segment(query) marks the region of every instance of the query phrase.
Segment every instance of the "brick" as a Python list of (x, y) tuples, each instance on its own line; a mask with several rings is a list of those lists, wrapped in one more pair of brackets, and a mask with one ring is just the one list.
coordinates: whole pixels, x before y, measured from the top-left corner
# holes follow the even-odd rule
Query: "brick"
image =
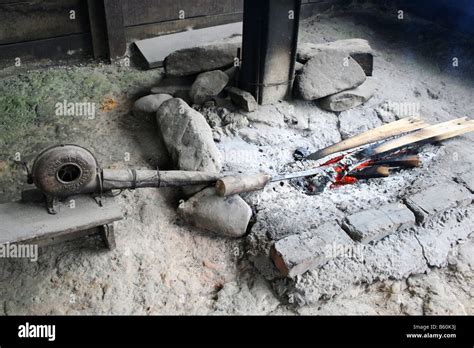
[(461, 185), (450, 182), (442, 185), (433, 186), (421, 192), (411, 196), (405, 199), (405, 202), (410, 209), (415, 213), (417, 220), (420, 223), (426, 220), (429, 215), (436, 215), (454, 207), (467, 205), (472, 203), (473, 195), (466, 188)]
[(309, 270), (321, 267), (331, 259), (337, 256), (332, 252), (336, 247), (340, 249), (346, 248), (350, 248), (355, 244), (345, 233), (335, 221), (326, 223), (310, 232), (306, 232), (302, 234), (291, 235), (276, 242), (271, 249), (271, 256), (276, 266), (283, 274), (292, 278), (302, 274)]
[(376, 209), (372, 209), (359, 212), (350, 216), (346, 217), (342, 224), (342, 228), (355, 240), (365, 244), (377, 241), (400, 230), (407, 228), (415, 223), (415, 216), (411, 210), (404, 205), (399, 203), (389, 204)]

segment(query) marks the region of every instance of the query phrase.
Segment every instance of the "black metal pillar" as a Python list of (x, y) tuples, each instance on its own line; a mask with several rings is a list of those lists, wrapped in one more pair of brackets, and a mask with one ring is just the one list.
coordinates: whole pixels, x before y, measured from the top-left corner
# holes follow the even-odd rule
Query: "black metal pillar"
[(244, 11), (242, 57), (242, 63), (239, 83), (241, 88), (253, 94), (259, 104), (268, 104), (284, 99), (290, 95), (294, 78), (294, 69), (296, 58), (297, 41), (298, 35), (301, 0), (244, 0)]

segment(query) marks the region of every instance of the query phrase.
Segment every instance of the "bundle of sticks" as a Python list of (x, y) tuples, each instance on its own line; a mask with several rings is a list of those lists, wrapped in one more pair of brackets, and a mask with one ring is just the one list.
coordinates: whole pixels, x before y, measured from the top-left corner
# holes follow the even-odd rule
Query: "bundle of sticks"
[(274, 176), (265, 173), (247, 176), (230, 176), (219, 179), (216, 184), (217, 192), (224, 197), (234, 194), (259, 190), (264, 188), (268, 183), (307, 177), (311, 179), (315, 192), (321, 192), (327, 187), (332, 187), (354, 183), (358, 180), (389, 176), (391, 171), (403, 168), (412, 168), (420, 166), (421, 162), (417, 152), (421, 145), (442, 141), (470, 132), (474, 130), (474, 120), (469, 120), (465, 117), (433, 125), (429, 125), (419, 118), (413, 117), (396, 121), (370, 130), (320, 150), (309, 155), (304, 159), (314, 161), (313, 167), (308, 170)]

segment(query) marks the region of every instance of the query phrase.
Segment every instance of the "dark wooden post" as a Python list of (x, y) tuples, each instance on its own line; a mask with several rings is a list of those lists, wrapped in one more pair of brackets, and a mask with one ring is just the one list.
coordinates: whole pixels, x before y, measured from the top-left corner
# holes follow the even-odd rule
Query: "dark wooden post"
[(285, 98), (289, 96), (293, 85), (299, 23), (301, 0), (244, 0), (244, 14), (242, 60), (242, 67), (240, 77), (240, 87), (252, 93), (260, 105), (272, 103)]
[(126, 51), (126, 44), (123, 17), (122, 0), (88, 0), (89, 17), (94, 54), (94, 58), (106, 58), (112, 61), (123, 56)]

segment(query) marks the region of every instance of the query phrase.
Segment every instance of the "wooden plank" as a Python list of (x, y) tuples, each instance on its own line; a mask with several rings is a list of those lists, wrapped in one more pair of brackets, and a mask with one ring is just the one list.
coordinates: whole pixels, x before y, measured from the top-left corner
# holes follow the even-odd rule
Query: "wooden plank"
[(198, 0), (200, 1), (191, 0), (123, 0), (124, 25), (128, 27), (138, 25), (169, 21), (179, 20), (181, 14), (186, 19), (201, 16), (208, 16), (233, 13), (239, 10), (242, 11), (243, 5), (242, 0)]
[[(37, 1), (5, 3), (0, 4), (0, 44), (8, 44), (69, 35), (88, 32), (88, 16), (86, 4), (80, 0), (51, 0), (49, 1)], [(75, 20), (70, 19), (70, 11), (75, 10)]]
[(416, 130), (428, 126), (425, 122), (418, 118), (412, 117), (414, 118), (407, 118), (392, 122), (376, 128), (372, 129), (350, 138), (320, 150), (308, 156), (308, 159), (317, 160), (332, 154), (375, 142), (407, 132)]
[(89, 229), (78, 231), (72, 232), (74, 233), (69, 232), (58, 234), (48, 238), (40, 238), (32, 240), (26, 240), (21, 242), (15, 244), (34, 244), (39, 246), (37, 247), (41, 247), (48, 246), (63, 243), (73, 240), (89, 236), (99, 234), (99, 236), (101, 232), (99, 227), (95, 227)]
[[(44, 203), (36, 202), (19, 202), (0, 204), (0, 244), (23, 242), (34, 242), (42, 240), (50, 240), (59, 239), (67, 235), (83, 235), (84, 231), (122, 219), (122, 214), (119, 206), (112, 197), (103, 197), (101, 208), (90, 195), (71, 196), (65, 203), (60, 203), (60, 212), (55, 215), (48, 214)], [(74, 200), (75, 208), (71, 209), (69, 205), (71, 200)]]
[(429, 142), (435, 142), (451, 138), (474, 130), (474, 120), (468, 121), (464, 118), (461, 118), (427, 127), (413, 133), (385, 142), (371, 150), (369, 154), (379, 154), (395, 150), (404, 147)]
[(31, 2), (31, 0), (0, 0), (0, 4), (7, 4), (12, 3), (10, 4), (17, 3), (22, 3)]
[(0, 66), (13, 66), (15, 63), (15, 58), (19, 57), (23, 63), (40, 59), (54, 59), (69, 60), (87, 57), (92, 53), (91, 39), (90, 34), (77, 34), (68, 36), (13, 44), (0, 45)]
[(122, 4), (122, 0), (103, 0), (104, 4), (106, 26), (107, 32), (107, 37), (109, 58), (112, 60), (122, 57), (125, 53), (126, 49), (126, 43), (124, 29), (123, 13)]
[(233, 14), (228, 14), (212, 16), (200, 17), (157, 23), (128, 27), (125, 28), (126, 42), (132, 42), (138, 40), (155, 37), (161, 35), (171, 34), (184, 31), (188, 28), (197, 29), (226, 24), (238, 22), (242, 22), (242, 13), (231, 13)]

